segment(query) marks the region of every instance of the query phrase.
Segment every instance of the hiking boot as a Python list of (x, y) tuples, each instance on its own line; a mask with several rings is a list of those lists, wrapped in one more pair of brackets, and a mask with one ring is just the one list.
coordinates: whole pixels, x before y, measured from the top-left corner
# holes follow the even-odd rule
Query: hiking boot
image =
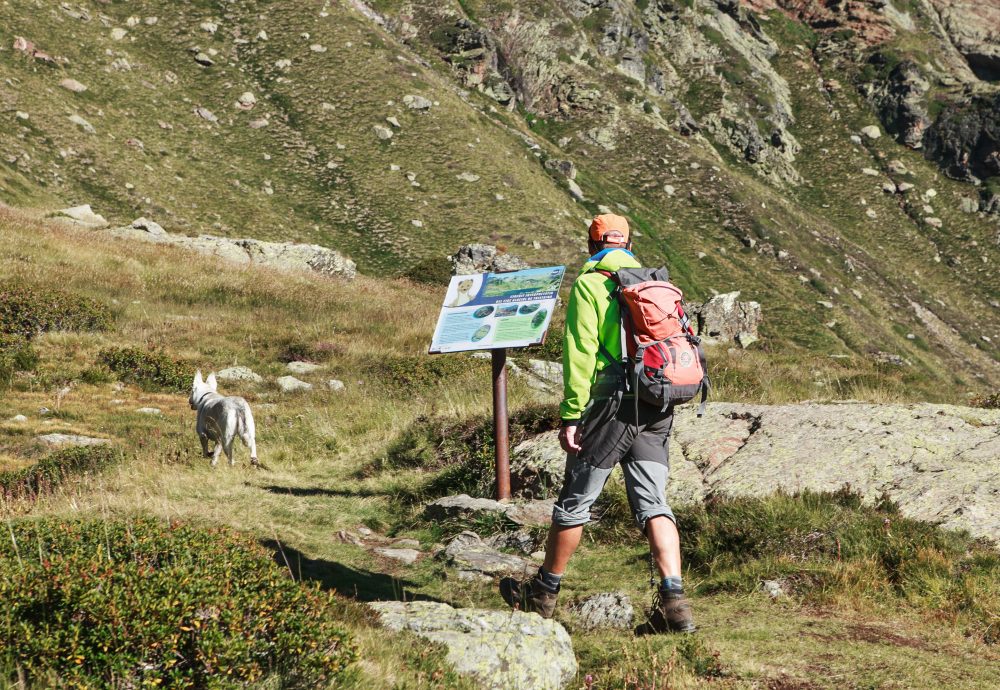
[(654, 602), (654, 606), (651, 612), (647, 623), (636, 628), (635, 633), (639, 635), (670, 632), (679, 633), (692, 633), (696, 631), (696, 627), (693, 621), (693, 613), (690, 601), (683, 592), (677, 592), (659, 589)]
[(501, 595), (507, 604), (516, 610), (528, 612), (534, 612), (547, 619), (552, 618), (555, 608), (558, 595), (558, 587), (554, 592), (541, 583), (540, 574), (521, 582), (510, 577), (502, 579), (499, 585)]

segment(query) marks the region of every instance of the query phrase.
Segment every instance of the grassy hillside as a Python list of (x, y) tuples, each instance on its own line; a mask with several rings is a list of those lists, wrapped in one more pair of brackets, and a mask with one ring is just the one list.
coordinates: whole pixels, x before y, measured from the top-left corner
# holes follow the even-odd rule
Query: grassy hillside
[[(583, 223), (603, 205), (628, 215), (638, 233), (636, 249), (647, 262), (667, 262), (677, 281), (694, 300), (733, 290), (764, 304), (764, 349), (796, 360), (813, 352), (862, 362), (886, 352), (911, 362), (891, 376), (931, 400), (959, 400), (998, 385), (995, 223), (958, 209), (972, 188), (943, 177), (934, 165), (889, 138), (850, 140), (877, 118), (850, 82), (856, 66), (830, 47), (830, 39), (776, 12), (758, 17), (766, 43), (710, 2), (673, 3), (668, 18), (647, 3), (574, 15), (554, 3), (375, 3), (386, 27), (341, 2), (168, 3), (150, 1), (41, 7), (34, 13), (15, 3), (0, 8), (6, 35), (0, 55), (1, 93), (9, 126), (1, 130), (0, 202), (45, 210), (86, 202), (118, 224), (143, 214), (172, 231), (317, 242), (347, 252), (372, 277), (399, 274), (426, 259), (439, 261), (463, 241), (491, 241), (539, 263), (579, 263)], [(504, 77), (519, 94), (509, 108), (469, 84), (488, 64), (450, 54), (469, 32), (485, 31)], [(649, 34), (645, 72), (665, 74), (666, 88), (652, 88), (623, 73), (620, 61), (632, 43), (607, 49), (609, 25)], [(759, 163), (749, 162), (730, 140), (755, 118), (753, 127), (789, 143), (785, 154), (763, 140)], [(585, 201), (572, 200), (566, 179), (546, 161), (572, 160)], [(54, 58), (50, 63), (9, 47), (21, 35)], [(677, 125), (686, 111), (701, 122), (701, 132), (682, 134)], [(428, 98), (429, 110), (413, 110), (403, 102), (408, 95)], [(881, 190), (890, 180), (914, 185), (906, 195)], [(59, 86), (68, 77), (88, 87), (80, 93)], [(246, 91), (254, 96), (252, 110), (237, 107)], [(95, 130), (89, 134), (69, 117), (82, 116)], [(376, 125), (394, 132), (391, 140), (378, 139)], [(943, 225), (938, 230), (923, 219), (934, 215)]]
[[(62, 432), (109, 438), (122, 458), (84, 475), (72, 474), (38, 497), (5, 497), (0, 505), (5, 520), (38, 517), (132, 520), (141, 515), (238, 530), (268, 545), (295, 575), (337, 593), (329, 616), (352, 635), (360, 657), (342, 682), (350, 687), (461, 687), (438, 649), (376, 629), (362, 602), (376, 598), (431, 597), (460, 606), (502, 606), (491, 584), (461, 582), (442, 562), (428, 556), (407, 567), (340, 539), (339, 530), (373, 529), (380, 544), (402, 537), (416, 538), (425, 552), (466, 526), (423, 522), (417, 500), (449, 491), (448, 466), (394, 467), (391, 458), (432, 418), (465, 428), (476, 425), (489, 408), (488, 365), (463, 355), (426, 358), (439, 292), (409, 282), (360, 279), (353, 283), (225, 265), (177, 250), (110, 240), (5, 211), (0, 212), (0, 277), (43, 293), (56, 289), (111, 308), (109, 330), (47, 332), (31, 341), (39, 360), (35, 372), (15, 374), (0, 406), (0, 469), (27, 467), (49, 455), (34, 436)], [(695, 641), (582, 631), (565, 615), (581, 665), (577, 686), (632, 688), (656, 686), (795, 687), (983, 687), (995, 672), (996, 554), (964, 537), (907, 522), (887, 507), (871, 513), (845, 496), (721, 504), (717, 509), (680, 508), (686, 536), (685, 557), (703, 631)], [(265, 384), (222, 384), (224, 392), (244, 394), (255, 409), (262, 470), (252, 470), (241, 447), (238, 466), (210, 468), (200, 454), (186, 393), (141, 383), (123, 384), (97, 361), (107, 347), (137, 347), (179, 361), (186, 372), (244, 364), (268, 378)], [(567, 601), (609, 589), (624, 589), (639, 606), (648, 596), (645, 552), (628, 523), (621, 487), (612, 487), (605, 518), (582, 548), (563, 595)], [(270, 381), (285, 372), (283, 360), (302, 353), (325, 364), (308, 379), (317, 387), (305, 394), (282, 394)], [(514, 414), (538, 404), (532, 392), (515, 378), (511, 391)], [(791, 596), (774, 602), (757, 588), (760, 579), (783, 578)], [(755, 372), (769, 394), (796, 395), (795, 387), (767, 386), (769, 370), (760, 359)], [(757, 399), (768, 395), (723, 384), (726, 397)], [(330, 392), (321, 384), (333, 376), (346, 382), (346, 391)], [(472, 525), (488, 535), (507, 526), (491, 523)], [(731, 365), (753, 369), (743, 353)], [(160, 415), (138, 413), (143, 406), (160, 408)], [(883, 531), (886, 518), (894, 523), (892, 539)], [(767, 545), (749, 552), (740, 543)]]

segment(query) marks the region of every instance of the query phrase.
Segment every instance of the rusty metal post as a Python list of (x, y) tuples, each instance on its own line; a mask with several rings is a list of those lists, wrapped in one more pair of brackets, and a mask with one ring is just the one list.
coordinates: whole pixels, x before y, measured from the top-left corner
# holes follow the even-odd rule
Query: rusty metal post
[(492, 349), (493, 404), (494, 422), (496, 488), (496, 500), (506, 500), (510, 498), (509, 432), (508, 420), (506, 363), (507, 353), (506, 349)]

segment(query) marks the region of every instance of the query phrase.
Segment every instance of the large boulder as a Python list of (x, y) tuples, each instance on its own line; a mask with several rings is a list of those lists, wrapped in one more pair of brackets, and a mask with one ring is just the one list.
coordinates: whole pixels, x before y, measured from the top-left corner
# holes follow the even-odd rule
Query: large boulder
[(577, 666), (570, 636), (558, 622), (520, 611), (498, 611), (478, 609), (456, 609), (444, 603), (389, 601), (369, 604), (377, 613), (382, 626), (395, 631), (409, 631), (431, 641), (444, 644), (447, 649), (447, 659), (460, 674), (471, 676), (483, 688), (501, 690), (512, 688), (530, 688), (534, 690), (556, 690), (564, 687), (576, 676)]
[(474, 243), (461, 246), (452, 257), (448, 257), (452, 265), (452, 275), (466, 275), (492, 272), (496, 273), (520, 270), (529, 268), (528, 264), (518, 257), (503, 253), (494, 246), (483, 244)]
[(503, 516), (519, 525), (533, 526), (546, 525), (550, 522), (553, 505), (552, 500), (542, 500), (522, 502), (502, 502), (490, 499), (469, 497), (466, 493), (437, 499), (426, 505), (424, 511), (424, 517), (429, 520), (439, 521), (449, 519), (467, 520), (490, 515)]
[(697, 332), (699, 336), (712, 342), (726, 342), (735, 341), (743, 347), (747, 347), (759, 339), (758, 329), (762, 319), (761, 307), (759, 303), (738, 301), (740, 291), (717, 295), (703, 304), (690, 304), (691, 312), (696, 315)]

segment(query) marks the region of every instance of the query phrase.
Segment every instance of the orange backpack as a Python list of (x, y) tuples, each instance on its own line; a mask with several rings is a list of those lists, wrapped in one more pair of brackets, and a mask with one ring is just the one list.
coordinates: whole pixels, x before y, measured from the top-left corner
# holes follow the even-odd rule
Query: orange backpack
[[(670, 405), (688, 403), (701, 393), (698, 417), (703, 415), (710, 386), (705, 357), (698, 337), (694, 335), (684, 309), (682, 291), (669, 282), (668, 269), (628, 268), (614, 272), (597, 271), (614, 281), (616, 288), (611, 296), (619, 302), (623, 329), (623, 363), (629, 387), (636, 393), (636, 408), (640, 399), (666, 410)], [(611, 359), (602, 344), (602, 353)]]

